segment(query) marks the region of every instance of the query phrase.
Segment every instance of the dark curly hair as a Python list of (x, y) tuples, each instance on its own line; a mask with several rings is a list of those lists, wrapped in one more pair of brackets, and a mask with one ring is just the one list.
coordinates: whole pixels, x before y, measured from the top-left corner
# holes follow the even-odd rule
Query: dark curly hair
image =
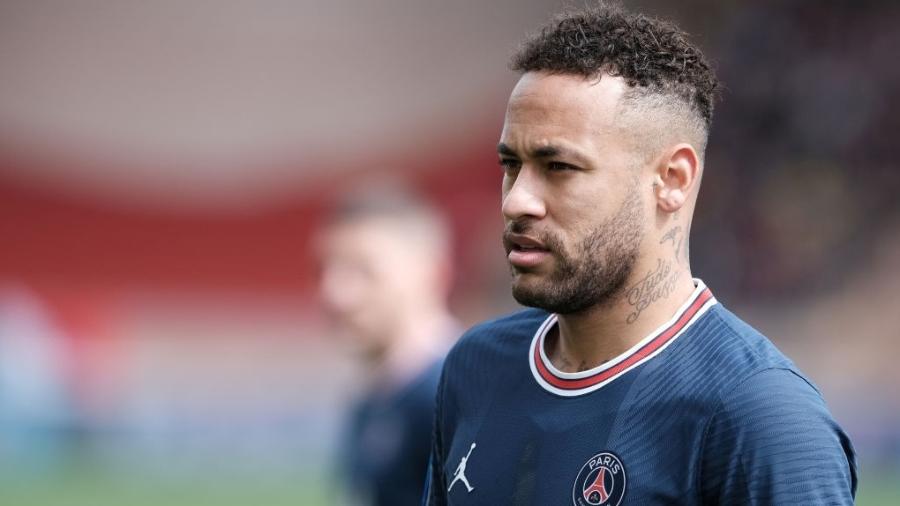
[(672, 23), (627, 11), (620, 6), (601, 3), (597, 6), (560, 14), (539, 32), (524, 42), (512, 60), (511, 68), (520, 72), (539, 71), (594, 77), (602, 73), (622, 77), (628, 85), (639, 94), (674, 95), (684, 101), (703, 121), (708, 131), (719, 84), (710, 65), (699, 49), (689, 43), (687, 35)]

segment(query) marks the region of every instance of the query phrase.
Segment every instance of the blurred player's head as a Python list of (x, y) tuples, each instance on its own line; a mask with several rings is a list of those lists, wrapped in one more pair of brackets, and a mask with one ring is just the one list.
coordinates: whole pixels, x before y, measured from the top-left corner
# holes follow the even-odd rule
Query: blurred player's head
[(347, 195), (332, 210), (319, 233), (317, 246), (321, 267), (320, 294), (325, 306), (337, 326), (351, 336), (367, 355), (377, 358), (386, 352), (393, 343), (409, 333), (418, 319), (444, 312), (450, 280), (450, 246), (448, 228), (441, 216), (430, 206), (410, 193), (399, 188), (385, 187)]
[[(605, 303), (619, 294), (637, 269), (656, 267), (663, 231), (678, 222), (687, 236), (696, 195), (718, 81), (700, 51), (672, 24), (604, 5), (562, 15), (522, 45), (511, 66), (523, 75), (511, 94), (498, 150), (505, 173), (503, 187), (504, 240), (513, 273), (513, 294), (519, 302), (559, 313), (574, 313)], [(683, 237), (684, 251), (676, 253), (687, 263), (687, 239)]]

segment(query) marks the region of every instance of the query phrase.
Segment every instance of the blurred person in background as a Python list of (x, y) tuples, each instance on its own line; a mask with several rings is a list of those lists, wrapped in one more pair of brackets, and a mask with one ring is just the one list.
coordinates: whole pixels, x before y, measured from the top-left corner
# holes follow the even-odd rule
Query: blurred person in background
[(337, 331), (349, 341), (366, 369), (365, 389), (351, 411), (339, 458), (346, 503), (389, 506), (420, 504), (427, 467), (433, 423), (435, 396), (444, 354), (460, 332), (460, 326), (447, 308), (447, 299), (451, 281), (451, 244), (448, 227), (439, 213), (412, 193), (399, 188), (380, 188), (345, 196), (330, 212), (318, 234), (317, 249), (321, 267), (320, 295)]
[(26, 286), (15, 283), (0, 283), (0, 468), (24, 471), (33, 466), (37, 469), (53, 464), (65, 450), (66, 436), (72, 427), (73, 410), (71, 392), (67, 384), (67, 351), (68, 337), (57, 324), (47, 303), (35, 292)]

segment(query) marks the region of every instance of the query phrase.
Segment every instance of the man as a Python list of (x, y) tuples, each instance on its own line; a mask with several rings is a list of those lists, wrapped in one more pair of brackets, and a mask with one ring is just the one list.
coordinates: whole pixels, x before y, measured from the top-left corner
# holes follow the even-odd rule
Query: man
[[(704, 57), (673, 24), (603, 6), (561, 16), (524, 44), (512, 64), (522, 74), (510, 97), (498, 150), (504, 174), (502, 190), (503, 240), (512, 273), (512, 292), (517, 301), (533, 308), (472, 328), (448, 354), (440, 384), (427, 505), (479, 505), (792, 504), (852, 504), (856, 486), (855, 458), (849, 441), (831, 417), (819, 392), (768, 340), (717, 303), (709, 288), (690, 274), (688, 236), (703, 168), (703, 159), (717, 81)], [(464, 473), (467, 487), (454, 480)]]
[(353, 504), (402, 506), (420, 503), (428, 461), (436, 391), (443, 355), (459, 334), (459, 328), (446, 306), (451, 274), (448, 230), (440, 216), (426, 204), (398, 189), (382, 188), (347, 196), (333, 211), (320, 233), (318, 242), (321, 265), (320, 291), (325, 306), (339, 330), (350, 339), (367, 369), (366, 389), (350, 417), (340, 459), (347, 502)]

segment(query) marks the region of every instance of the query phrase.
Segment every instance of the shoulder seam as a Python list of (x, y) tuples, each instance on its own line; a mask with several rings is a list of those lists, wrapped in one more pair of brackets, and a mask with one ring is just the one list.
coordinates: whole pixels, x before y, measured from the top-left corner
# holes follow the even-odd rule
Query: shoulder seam
[[(787, 370), (807, 384), (821, 397), (823, 397), (821, 392), (811, 381), (796, 370), (796, 365), (789, 358), (784, 357), (792, 367), (781, 365), (774, 365), (768, 366), (750, 373), (744, 378), (735, 384), (734, 389), (752, 376), (757, 374), (766, 370), (777, 369)], [(717, 311), (713, 314), (722, 324), (726, 326), (730, 334), (739, 339), (743, 342), (749, 344), (743, 336), (734, 328), (732, 323), (723, 318)], [(765, 358), (759, 351), (749, 346), (750, 351), (758, 358), (763, 359)], [(759, 333), (756, 329), (751, 326), (750, 328)], [(767, 336), (760, 334), (761, 335), (768, 340)], [(775, 344), (770, 342), (773, 346)]]
[[(741, 333), (734, 328), (733, 323), (727, 320), (721, 316), (718, 312), (713, 312), (714, 315), (717, 319), (720, 322), (727, 328), (730, 335), (740, 340), (741, 342), (749, 344)], [(751, 347), (751, 350), (757, 358), (763, 358), (759, 351)], [(721, 309), (726, 309), (720, 305)]]

